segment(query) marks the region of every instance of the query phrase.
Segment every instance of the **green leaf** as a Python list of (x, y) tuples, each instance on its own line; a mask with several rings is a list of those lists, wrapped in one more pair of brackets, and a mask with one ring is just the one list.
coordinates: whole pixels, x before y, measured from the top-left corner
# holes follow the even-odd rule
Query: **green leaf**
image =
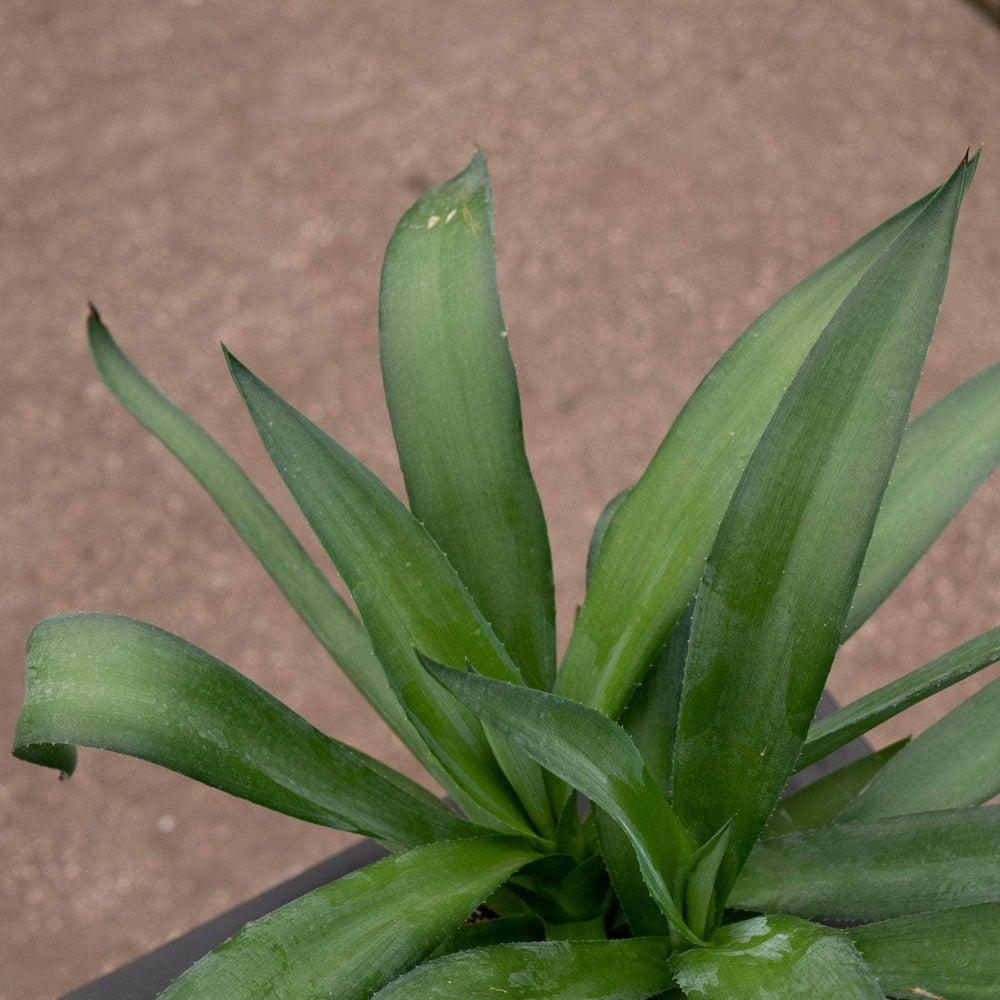
[(643, 1000), (672, 986), (673, 980), (666, 962), (670, 944), (662, 937), (626, 940), (525, 943), (499, 945), (456, 954), (420, 966), (385, 987), (372, 1000), (467, 1000), (471, 997), (497, 996), (503, 1000)]
[(230, 1000), (301, 1000), (306, 997), (342, 1000), (363, 1000), (423, 959), (447, 933), (459, 924), (497, 885), (536, 855), (514, 838), (475, 838), (425, 846), (374, 864), (323, 887), (250, 924), (187, 971), (160, 995), (161, 1000), (204, 1000), (209, 997)]
[(779, 914), (754, 918), (725, 926), (718, 931), (709, 947), (691, 949), (672, 958), (670, 963), (687, 1000), (801, 1000), (806, 997), (842, 1000), (883, 1000), (883, 994), (871, 971), (844, 932), (789, 916)]
[(718, 876), (735, 821), (730, 821), (696, 851), (686, 859), (675, 881), (675, 898), (683, 899), (685, 919), (699, 937), (706, 937), (715, 926), (718, 907), (716, 888)]
[(1000, 903), (988, 903), (979, 905), (919, 914), (851, 928), (848, 933), (875, 974), (883, 991), (892, 997), (919, 998), (945, 997), (949, 1000), (1000, 1000)]
[(630, 492), (630, 488), (621, 491), (612, 498), (604, 508), (599, 516), (592, 533), (588, 548), (586, 564), (586, 582), (588, 587), (601, 550), (606, 533), (612, 519)]
[(1000, 364), (995, 364), (969, 379), (911, 422), (904, 435), (866, 556), (844, 632), (844, 640), (855, 631), (889, 595), (1000, 462)]
[(654, 900), (645, 881), (630, 837), (616, 820), (598, 807), (591, 804), (600, 841), (601, 852), (616, 896), (624, 912), (630, 931), (637, 936), (669, 936), (670, 929), (661, 909)]
[(1000, 660), (1000, 626), (967, 642), (904, 676), (839, 709), (827, 717), (812, 724), (796, 765), (799, 770), (822, 758), (910, 707)]
[(495, 270), (493, 198), (484, 155), (478, 151), (464, 172), (421, 197), (397, 225), (384, 258), (379, 310), (381, 367), (392, 425), (412, 511), (447, 555), (475, 601), (530, 685), (548, 689), (555, 677), (555, 615), (551, 560), (544, 516), (525, 453), (517, 382), (501, 310)]
[(872, 231), (786, 294), (750, 326), (711, 370), (671, 427), (650, 465), (610, 523), (557, 682), (556, 691), (617, 718), (645, 670), (695, 592), (718, 527), (750, 457), (791, 380), (838, 307), (866, 271), (919, 214), (936, 192), (930, 194)]
[(699, 940), (688, 928), (668, 888), (683, 862), (696, 848), (652, 778), (637, 749), (623, 729), (603, 715), (567, 699), (528, 688), (491, 680), (473, 673), (449, 669), (424, 658), (426, 669), (486, 722), (506, 735), (511, 743), (585, 795), (616, 820), (629, 835), (650, 892), (674, 928), (690, 940)]
[(545, 940), (545, 923), (538, 916), (517, 915), (477, 920), (457, 927), (428, 957), (434, 959), (455, 953), (498, 944)]
[(934, 327), (944, 289), (957, 214), (970, 168), (964, 160), (948, 182), (859, 280), (827, 326), (781, 402), (748, 465), (716, 537), (695, 602), (673, 760), (672, 802), (681, 819), (701, 842), (735, 815), (737, 819), (719, 884), (723, 899), (775, 806), (800, 753), (835, 654)]
[(629, 703), (621, 719), (621, 723), (636, 744), (659, 787), (669, 797), (671, 793), (671, 770), (693, 609), (691, 604), (654, 658), (641, 683)]
[(907, 737), (879, 751), (874, 752), (847, 764), (835, 771), (820, 778), (781, 800), (765, 828), (763, 836), (770, 837), (817, 828), (834, 822), (842, 811), (852, 802), (871, 780), (909, 741)]
[(225, 791), (292, 816), (405, 846), (468, 835), (475, 830), (420, 786), (367, 755), (326, 736), (241, 674), (187, 641), (145, 623), (118, 616), (71, 613), (47, 619), (34, 628), (28, 642), (26, 700), (16, 727), (14, 756), (44, 765), (61, 766), (51, 758), (49, 744), (76, 744), (99, 747), (151, 761)]
[(966, 700), (914, 739), (908, 746), (874, 777), (863, 793), (845, 808), (837, 820), (842, 822), (942, 809), (960, 808), (980, 805), (1000, 792), (1000, 678)]
[(414, 754), (426, 763), (431, 757), (386, 681), (380, 665), (373, 655), (365, 629), (264, 497), (237, 464), (205, 430), (156, 389), (120, 350), (93, 306), (88, 319), (89, 345), (99, 373), (109, 390), (139, 422), (161, 440), (202, 485), (281, 590), (286, 598), (356, 687)]
[(533, 830), (522, 808), (523, 801), (540, 833), (554, 833), (554, 823), (539, 768), (528, 768), (497, 741), (489, 741), (479, 722), (424, 672), (413, 649), (419, 648), (442, 662), (458, 665), (470, 662), (490, 676), (519, 681), (521, 676), (468, 594), (443, 552), (409, 511), (374, 474), (264, 384), (235, 358), (227, 354), (232, 373), (269, 455), (353, 595), (376, 652), (396, 693), (444, 771), (440, 778), (471, 819), (526, 832)]
[(817, 919), (873, 920), (929, 910), (1000, 901), (1000, 866), (997, 862), (997, 845), (1000, 841), (1000, 806), (988, 806), (843, 823), (759, 842), (730, 895), (729, 906), (750, 910), (792, 913)]

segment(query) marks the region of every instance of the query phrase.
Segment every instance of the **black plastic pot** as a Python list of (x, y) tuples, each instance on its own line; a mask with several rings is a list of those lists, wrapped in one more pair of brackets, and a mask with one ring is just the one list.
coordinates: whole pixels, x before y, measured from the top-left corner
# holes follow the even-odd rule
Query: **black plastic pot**
[[(307, 893), (385, 856), (387, 852), (374, 842), (366, 841), (326, 860), (295, 877), (247, 901), (107, 975), (65, 995), (61, 1000), (151, 1000), (197, 960), (232, 936), (247, 923), (261, 917)], [(787, 790), (792, 791), (870, 752), (870, 748), (864, 740), (858, 739), (792, 777)], [(837, 706), (825, 693), (817, 713), (820, 717), (830, 714)]]

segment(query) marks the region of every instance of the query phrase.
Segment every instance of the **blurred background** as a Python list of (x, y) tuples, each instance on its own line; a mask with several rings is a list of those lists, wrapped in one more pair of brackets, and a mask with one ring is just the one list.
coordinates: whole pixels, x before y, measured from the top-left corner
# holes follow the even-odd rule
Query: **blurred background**
[[(551, 529), (563, 645), (582, 591), (586, 542), (602, 505), (637, 478), (684, 401), (719, 355), (763, 308), (834, 253), (944, 179), (969, 147), (986, 146), (958, 231), (948, 292), (916, 405), (920, 408), (1000, 356), (1000, 33), (985, 7), (956, 0), (671, 0), (454, 2), (161, 0), (155, 3), (6, 0), (0, 6), (0, 736), (8, 748), (23, 692), (23, 641), (34, 622), (57, 611), (102, 610), (156, 622), (235, 666), (326, 731), (416, 775), (415, 766), (343, 679), (218, 512), (175, 460), (116, 404), (92, 370), (83, 333), (87, 300), (92, 300), (129, 356), (232, 451), (318, 554), (261, 448), (220, 356), (219, 340), (399, 491), (400, 483), (377, 367), (377, 292), (381, 254), (399, 216), (421, 192), (463, 169), (477, 144), (487, 153), (494, 185), (501, 293), (521, 387), (528, 450)], [(71, 782), (0, 754), (0, 1000), (53, 998), (349, 845), (351, 837), (276, 815), (143, 763), (84, 749)], [(828, 686), (846, 702), (1000, 622), (1000, 481), (984, 487), (891, 600), (842, 652)], [(879, 745), (923, 727), (997, 672), (992, 671), (879, 729)]]

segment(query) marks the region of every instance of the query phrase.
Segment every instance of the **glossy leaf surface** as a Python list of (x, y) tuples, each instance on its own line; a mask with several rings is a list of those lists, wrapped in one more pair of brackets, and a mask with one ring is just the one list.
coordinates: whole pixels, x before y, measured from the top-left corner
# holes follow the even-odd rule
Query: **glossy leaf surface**
[(927, 204), (931, 194), (879, 226), (790, 291), (749, 327), (708, 374), (675, 421), (650, 464), (609, 525), (557, 682), (556, 691), (617, 718), (646, 668), (694, 594), (718, 527), (753, 451), (790, 382), (843, 299), (872, 264)]
[(533, 819), (544, 825), (548, 804), (539, 769), (526, 769), (514, 755), (504, 754), (507, 774), (497, 764), (493, 750), (479, 722), (423, 671), (414, 651), (417, 647), (441, 662), (461, 666), (470, 661), (487, 675), (520, 682), (520, 675), (466, 591), (446, 556), (402, 503), (371, 472), (230, 355), (230, 367), (268, 453), (354, 597), (377, 655), (398, 695), (446, 774), (446, 786), (474, 820), (486, 822), (490, 815), (517, 831), (532, 829), (507, 778), (524, 777), (520, 791), (526, 804), (534, 807)]
[(834, 656), (933, 332), (947, 277), (952, 237), (970, 167), (964, 161), (936, 196), (863, 275), (833, 317), (782, 400), (740, 482), (716, 538), (695, 601), (673, 759), (672, 802), (696, 839), (703, 840), (735, 816), (736, 821), (721, 881), (723, 892), (730, 886), (769, 817), (798, 758)]
[(147, 624), (123, 617), (94, 614), (70, 614), (47, 619), (34, 628), (28, 643), (26, 699), (15, 734), (14, 755), (36, 763), (59, 766), (51, 757), (50, 744), (77, 744), (98, 747), (148, 760), (240, 797), (302, 819), (380, 839), (394, 845), (411, 846), (443, 838), (467, 836), (476, 829), (460, 819), (422, 787), (367, 755), (328, 737), (235, 670), (185, 640)]
[(912, 915), (852, 928), (848, 932), (876, 976), (883, 990), (892, 997), (911, 998), (945, 997), (949, 1000), (1000, 1000), (1000, 902)]
[(251, 924), (196, 964), (160, 995), (163, 1000), (203, 1000), (210, 997), (238, 1000), (324, 998), (340, 1000), (367, 1000), (373, 993), (421, 960), (447, 932), (458, 925), (498, 884), (535, 856), (513, 838), (475, 838), (425, 846), (374, 864), (318, 889)]
[(690, 934), (667, 886), (695, 847), (651, 777), (635, 746), (621, 727), (596, 711), (554, 695), (496, 681), (472, 673), (453, 670), (425, 660), (428, 670), (487, 723), (504, 733), (512, 744), (574, 787), (614, 818), (629, 835), (647, 886), (668, 919), (680, 932)]
[(865, 560), (843, 634), (845, 639), (855, 631), (889, 595), (1000, 462), (1000, 364), (995, 364), (969, 379), (912, 421), (904, 434)]
[(1000, 626), (967, 642), (904, 676), (839, 709), (827, 717), (812, 724), (796, 765), (799, 770), (818, 760), (908, 708), (1000, 660)]
[(1000, 679), (996, 679), (959, 705), (910, 742), (908, 746), (874, 777), (863, 793), (846, 807), (838, 821), (850, 821), (934, 810), (978, 806), (1000, 792)]
[(239, 466), (203, 428), (156, 389), (120, 350), (95, 310), (88, 318), (88, 333), (91, 351), (103, 382), (123, 406), (179, 459), (215, 502), (310, 629), (359, 690), (414, 753), (427, 759), (427, 751), (385, 679), (382, 669), (373, 655), (365, 629), (264, 497)]
[(1000, 841), (1000, 805), (941, 811), (840, 824), (761, 841), (749, 858), (728, 902), (731, 907), (753, 910), (791, 913), (816, 919), (873, 920), (930, 910), (1000, 901), (1000, 866), (997, 862), (997, 846)]
[(781, 914), (754, 918), (725, 926), (716, 933), (710, 947), (692, 949), (674, 957), (670, 963), (687, 1000), (801, 1000), (806, 997), (842, 1000), (883, 1000), (883, 992), (851, 941), (843, 932)]
[(517, 383), (501, 309), (495, 269), (493, 198), (484, 155), (478, 151), (465, 171), (421, 197), (398, 223), (385, 255), (379, 306), (381, 366), (390, 415), (411, 509), (445, 553), (530, 685), (548, 689), (555, 677), (555, 615), (551, 560), (544, 516), (525, 454)]
[(508, 1000), (643, 1000), (672, 986), (672, 977), (667, 964), (669, 945), (665, 939), (646, 938), (617, 941), (550, 942), (501, 945), (468, 951), (425, 964), (385, 987), (372, 1000), (467, 1000), (471, 997), (496, 996)]

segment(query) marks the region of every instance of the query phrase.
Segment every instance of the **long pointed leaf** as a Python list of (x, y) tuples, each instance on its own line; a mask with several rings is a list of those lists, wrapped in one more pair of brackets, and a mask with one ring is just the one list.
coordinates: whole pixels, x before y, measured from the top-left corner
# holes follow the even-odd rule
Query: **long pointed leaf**
[(994, 364), (960, 385), (910, 423), (903, 437), (868, 550), (842, 638), (847, 639), (889, 595), (1000, 462), (1000, 364)]
[(750, 857), (730, 897), (729, 905), (737, 908), (791, 913), (818, 919), (873, 920), (930, 910), (1000, 901), (1000, 865), (997, 858), (1000, 841), (1000, 806), (984, 806), (838, 824), (814, 830), (761, 841)]
[(714, 937), (711, 947), (687, 950), (670, 960), (679, 984), (688, 1000), (748, 1000), (754, 998), (773, 1000), (801, 1000), (806, 997), (842, 1000), (883, 1000), (883, 993), (870, 970), (848, 937), (843, 932), (781, 914), (754, 918), (725, 926)]
[(367, 700), (415, 754), (426, 762), (430, 755), (386, 681), (382, 669), (371, 653), (371, 645), (364, 628), (272, 507), (237, 464), (204, 429), (155, 388), (118, 347), (94, 308), (87, 319), (90, 348), (101, 378), (117, 399), (138, 421), (160, 439), (202, 485), (245, 542), (310, 629)]
[(17, 726), (13, 753), (22, 759), (51, 766), (50, 744), (77, 744), (100, 747), (151, 761), (243, 798), (305, 820), (407, 846), (471, 834), (474, 828), (453, 814), (422, 787), (361, 752), (328, 737), (242, 675), (199, 648), (153, 626), (115, 615), (71, 614), (47, 619), (34, 629), (28, 642), (26, 699)]
[(926, 206), (935, 191), (883, 223), (799, 284), (759, 317), (722, 357), (682, 410), (638, 484), (632, 489), (609, 526), (554, 690), (617, 718), (651, 660), (695, 592), (718, 527), (750, 457), (786, 389), (841, 302), (876, 259)]
[(161, 1000), (205, 1000), (211, 996), (231, 1000), (301, 1000), (306, 997), (318, 1000), (365, 1000), (381, 987), (420, 961), (504, 879), (535, 857), (521, 842), (507, 838), (476, 838), (426, 846), (376, 863), (319, 889), (249, 925), (186, 972), (160, 995)]
[(833, 660), (933, 331), (946, 281), (953, 233), (970, 166), (965, 161), (910, 225), (870, 267), (835, 314), (781, 402), (741, 480), (715, 540), (695, 602), (673, 760), (673, 804), (688, 827), (702, 841), (734, 816), (736, 823), (720, 882), (723, 899), (777, 802), (798, 757)]
[(949, 1000), (1000, 1000), (1000, 903), (988, 903), (979, 905), (920, 914), (854, 927), (848, 933), (875, 974), (882, 989), (891, 997), (920, 998), (945, 997)]
[(883, 749), (851, 762), (807, 785), (781, 800), (763, 832), (765, 838), (817, 828), (834, 822), (842, 811), (852, 802), (871, 780), (907, 744), (908, 737)]
[(845, 808), (837, 819), (842, 822), (942, 809), (958, 808), (980, 805), (1000, 792), (1000, 682), (1000, 677), (962, 703), (914, 739), (876, 775), (860, 795)]
[(628, 940), (525, 943), (500, 945), (463, 952), (427, 963), (386, 986), (372, 1000), (467, 1000), (471, 997), (492, 996), (508, 1000), (643, 1000), (673, 986), (673, 979), (668, 967), (669, 942), (661, 937)]
[[(269, 388), (235, 358), (227, 354), (230, 367), (268, 453), (354, 597), (378, 657), (404, 706), (446, 773), (446, 785), (471, 818), (481, 821), (491, 815), (516, 831), (531, 830), (520, 801), (531, 810), (531, 818), (545, 832), (554, 827), (540, 770), (507, 752), (500, 743), (491, 746), (478, 721), (427, 676), (413, 652), (417, 647), (440, 661), (457, 665), (472, 662), (488, 675), (520, 682), (520, 674), (472, 601), (447, 558), (405, 506), (368, 469)], [(518, 783), (519, 800), (507, 779)], [(503, 768), (497, 765), (494, 750), (499, 754)]]
[(425, 659), (426, 669), (490, 725), (506, 735), (513, 745), (573, 786), (613, 817), (629, 835), (649, 890), (674, 928), (695, 941), (667, 887), (695, 847), (643, 762), (638, 750), (621, 727), (596, 711), (557, 696), (441, 666)]
[(843, 707), (812, 725), (796, 765), (798, 770), (822, 758), (908, 708), (1000, 660), (1000, 626), (967, 642), (906, 675)]
[(392, 424), (411, 509), (445, 553), (530, 685), (548, 689), (555, 677), (555, 617), (551, 559), (545, 521), (524, 448), (518, 389), (501, 309), (495, 271), (493, 198), (484, 155), (478, 151), (464, 172), (421, 197), (398, 223), (385, 254), (379, 306), (381, 367)]

